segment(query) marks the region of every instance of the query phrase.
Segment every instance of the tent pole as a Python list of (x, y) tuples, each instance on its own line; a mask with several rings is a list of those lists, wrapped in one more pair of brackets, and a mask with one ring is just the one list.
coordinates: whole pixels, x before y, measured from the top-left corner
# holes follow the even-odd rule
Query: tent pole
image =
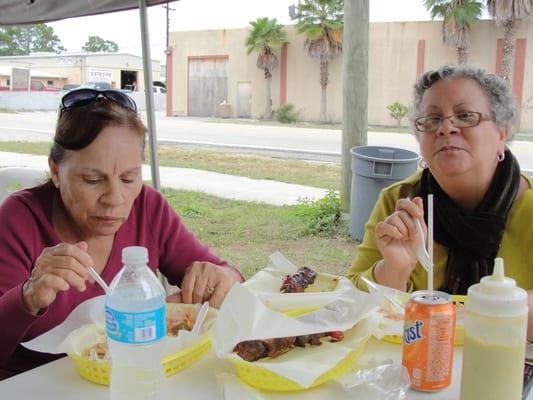
[(160, 180), (158, 164), (157, 143), (157, 139), (153, 95), (152, 63), (149, 42), (149, 35), (147, 17), (146, 0), (139, 0), (139, 8), (141, 31), (143, 62), (144, 82), (146, 109), (148, 128), (148, 132), (150, 153), (152, 184), (156, 190), (160, 190)]

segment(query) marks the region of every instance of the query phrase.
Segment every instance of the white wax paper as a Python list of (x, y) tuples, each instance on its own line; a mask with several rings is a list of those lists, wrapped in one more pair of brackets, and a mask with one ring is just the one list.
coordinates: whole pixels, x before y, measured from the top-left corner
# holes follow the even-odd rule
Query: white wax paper
[(307, 346), (303, 348), (296, 348), (276, 358), (257, 361), (253, 363), (294, 381), (305, 387), (309, 386), (321, 375), (335, 366), (371, 335), (377, 327), (382, 316), (377, 312), (380, 304), (379, 299), (367, 293), (353, 288), (338, 295), (337, 300), (326, 307), (298, 318), (293, 318), (269, 308), (244, 286), (237, 283), (229, 292), (220, 310), (213, 328), (213, 347), (218, 357), (241, 359), (232, 351), (237, 343), (247, 340), (286, 337), (333, 331), (345, 331), (345, 340), (335, 343), (325, 341), (319, 346)]
[[(93, 325), (97, 328), (93, 330), (93, 334), (84, 331), (82, 335), (87, 335), (87, 340), (91, 343), (98, 335), (98, 325), (103, 331), (105, 336), (104, 312), (105, 308), (105, 295), (96, 297), (92, 298), (78, 305), (61, 324), (39, 336), (29, 341), (21, 344), (25, 347), (31, 350), (53, 354), (66, 353), (70, 350), (70, 346), (66, 343), (66, 339), (71, 332), (79, 328), (89, 325)], [(97, 342), (93, 342), (86, 347), (89, 347)]]
[[(411, 297), (410, 293), (405, 292), (392, 288), (375, 283), (374, 284), (375, 288), (368, 286), (369, 292), (381, 297), (382, 301), (380, 312), (384, 314), (384, 317), (381, 322), (379, 328), (374, 335), (380, 340), (383, 336), (403, 336), (404, 322), (405, 308)], [(456, 327), (464, 327), (464, 308), (462, 304), (456, 304)], [(390, 302), (387, 297), (392, 298), (403, 308), (399, 309)]]
[[(105, 308), (105, 294), (88, 300), (78, 305), (61, 324), (22, 345), (31, 350), (54, 354), (65, 353), (81, 355), (83, 351), (97, 343), (103, 343), (106, 339), (104, 312)], [(165, 336), (165, 350), (163, 356), (171, 355), (182, 349), (191, 345), (198, 339), (188, 331), (180, 330), (178, 336), (174, 337)], [(184, 308), (196, 314), (201, 305), (197, 304), (190, 305), (167, 303), (167, 314), (173, 315), (180, 308)], [(216, 310), (211, 308), (200, 330), (200, 338), (211, 327), (216, 316)]]

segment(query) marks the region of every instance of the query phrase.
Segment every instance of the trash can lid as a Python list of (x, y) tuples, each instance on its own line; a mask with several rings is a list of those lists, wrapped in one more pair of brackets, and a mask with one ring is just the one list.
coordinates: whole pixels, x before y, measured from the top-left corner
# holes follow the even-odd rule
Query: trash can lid
[(365, 160), (386, 162), (403, 163), (417, 161), (419, 157), (418, 153), (408, 150), (399, 148), (382, 146), (358, 146), (351, 148), (350, 152), (354, 157)]

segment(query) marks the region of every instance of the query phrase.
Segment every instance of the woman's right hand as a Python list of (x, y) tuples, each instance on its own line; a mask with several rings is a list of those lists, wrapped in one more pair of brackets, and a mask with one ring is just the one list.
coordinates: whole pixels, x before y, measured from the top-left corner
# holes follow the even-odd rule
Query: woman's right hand
[(417, 262), (417, 251), (419, 240), (415, 222), (417, 218), (420, 222), (425, 235), (427, 230), (423, 217), (424, 213), (423, 208), (423, 203), (421, 197), (417, 197), (412, 200), (406, 198), (398, 200), (396, 204), (395, 212), (390, 215), (383, 221), (378, 223), (375, 229), (375, 243), (382, 255), (384, 264), (389, 268), (394, 268), (397, 274), (408, 277), (415, 267)]
[(34, 314), (53, 303), (59, 291), (65, 291), (69, 290), (71, 286), (81, 292), (85, 291), (86, 287), (85, 281), (89, 278), (87, 268), (93, 265), (93, 260), (87, 252), (88, 246), (86, 242), (80, 242), (75, 244), (61, 243), (53, 247), (44, 248), (41, 254), (37, 259), (33, 269), (29, 280), (23, 285), (23, 295), (24, 303), (28, 311)]

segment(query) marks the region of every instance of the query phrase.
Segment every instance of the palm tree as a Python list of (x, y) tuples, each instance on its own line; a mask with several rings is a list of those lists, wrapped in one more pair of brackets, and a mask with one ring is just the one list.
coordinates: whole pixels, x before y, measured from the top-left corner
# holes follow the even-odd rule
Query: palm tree
[(276, 19), (270, 19), (266, 17), (264, 18), (258, 18), (257, 20), (250, 22), (250, 31), (245, 43), (248, 56), (255, 51), (259, 52), (256, 65), (259, 69), (263, 70), (266, 83), (266, 103), (264, 117), (266, 119), (271, 119), (272, 115), (271, 82), (272, 76), (272, 72), (278, 65), (278, 59), (273, 50), (280, 47), (287, 42), (287, 34), (282, 30), (283, 26), (277, 23)]
[(533, 0), (487, 0), (487, 4), (488, 12), (498, 25), (503, 25), (505, 30), (504, 37), (502, 69), (501, 76), (509, 82), (513, 63), (515, 42), (515, 34), (516, 26), (519, 20), (533, 16)]
[(327, 122), (327, 87), (329, 79), (329, 62), (342, 53), (342, 34), (344, 11), (344, 7), (343, 0), (303, 0), (297, 7), (297, 23), (296, 28), (299, 33), (305, 33), (307, 37), (304, 45), (309, 55), (320, 62), (320, 75), (321, 95), (320, 122)]
[(457, 49), (458, 63), (466, 63), (468, 58), (468, 47), (470, 30), (470, 26), (480, 18), (482, 11), (482, 2), (473, 0), (424, 0), (424, 4), (426, 8), (431, 14), (432, 19), (439, 18), (443, 18), (442, 33), (443, 44)]

